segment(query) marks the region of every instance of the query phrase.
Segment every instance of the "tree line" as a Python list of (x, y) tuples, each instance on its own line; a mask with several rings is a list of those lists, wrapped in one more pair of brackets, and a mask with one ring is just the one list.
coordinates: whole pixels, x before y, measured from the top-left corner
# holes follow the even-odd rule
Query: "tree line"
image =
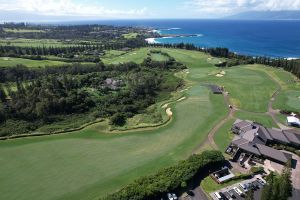
[(177, 164), (170, 167), (165, 168), (158, 171), (152, 175), (146, 176), (139, 178), (132, 183), (126, 186), (120, 190), (114, 193), (109, 195), (102, 199), (111, 200), (136, 200), (153, 199), (157, 199), (166, 198), (167, 192), (176, 192), (182, 189), (185, 189), (190, 182), (199, 174), (206, 174), (208, 170), (217, 166), (224, 162), (224, 157), (221, 152), (217, 151), (205, 151), (200, 154), (195, 154), (191, 156), (187, 159), (183, 161), (181, 161)]

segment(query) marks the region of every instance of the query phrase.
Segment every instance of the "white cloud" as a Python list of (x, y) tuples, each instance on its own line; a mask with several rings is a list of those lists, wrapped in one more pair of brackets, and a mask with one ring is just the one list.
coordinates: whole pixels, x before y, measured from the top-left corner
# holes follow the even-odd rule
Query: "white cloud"
[(28, 12), (36, 14), (44, 15), (57, 16), (72, 16), (95, 17), (111, 17), (134, 16), (142, 16), (147, 15), (147, 8), (124, 10), (109, 9), (97, 4), (92, 5), (90, 4), (88, 5), (79, 3), (75, 3), (70, 0), (16, 0), (14, 1), (0, 0), (0, 10), (7, 11), (17, 11)]
[(197, 10), (197, 12), (202, 13), (202, 15), (219, 16), (237, 13), (239, 12), (250, 11), (269, 10), (273, 11), (284, 10), (300, 10), (300, 0), (188, 0), (188, 6), (193, 8)]

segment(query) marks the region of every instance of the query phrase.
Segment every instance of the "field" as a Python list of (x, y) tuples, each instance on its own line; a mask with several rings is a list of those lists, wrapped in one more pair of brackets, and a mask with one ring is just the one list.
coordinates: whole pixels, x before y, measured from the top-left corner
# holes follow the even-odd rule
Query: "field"
[(23, 33), (33, 33), (46, 32), (44, 30), (40, 30), (28, 29), (16, 29), (4, 28), (4, 31), (8, 32)]
[[(240, 110), (234, 117), (256, 120), (270, 126), (274, 125), (271, 119), (263, 114), (267, 109), (269, 100), (276, 89), (275, 81), (264, 71), (258, 66), (243, 66), (226, 69), (223, 77), (216, 77), (222, 71), (213, 65), (223, 60), (198, 52), (174, 49), (161, 49), (178, 61), (188, 66), (188, 70), (176, 75), (185, 78), (187, 90), (177, 92), (187, 98), (185, 100), (173, 103), (170, 106), (174, 116), (166, 126), (150, 129), (143, 129), (114, 133), (102, 131), (107, 128), (105, 123), (94, 124), (80, 131), (69, 134), (2, 141), (0, 143), (1, 162), (0, 169), (1, 188), (0, 199), (76, 199), (94, 199), (112, 192), (129, 183), (140, 176), (155, 172), (156, 170), (174, 163), (189, 156), (199, 144), (205, 142), (208, 132), (222, 119), (227, 115), (228, 110), (222, 95), (213, 95), (205, 84), (214, 83), (224, 87), (229, 92), (230, 99)], [(128, 52), (114, 51), (109, 51), (103, 60), (108, 64), (132, 61), (141, 63), (149, 51), (146, 47)], [(222, 152), (232, 137), (228, 132), (234, 119), (230, 119), (215, 135), (215, 141)], [(260, 114), (250, 113), (246, 111), (254, 111)]]
[(4, 57), (0, 57), (0, 67), (12, 67), (18, 65), (24, 65), (28, 67), (33, 67), (33, 68), (37, 67), (54, 66), (64, 65), (69, 64), (64, 62), (59, 61), (43, 60), (34, 60), (18, 58)]

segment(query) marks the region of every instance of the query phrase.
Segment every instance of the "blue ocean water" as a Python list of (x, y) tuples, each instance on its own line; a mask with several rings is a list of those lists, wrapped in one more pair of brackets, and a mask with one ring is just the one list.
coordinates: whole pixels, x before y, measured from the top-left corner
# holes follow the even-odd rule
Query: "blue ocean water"
[(200, 36), (194, 37), (187, 37), (165, 38), (156, 39), (157, 42), (162, 43), (179, 43), (181, 42), (194, 44), (200, 47), (226, 47), (235, 52), (242, 54), (257, 56), (283, 57), (290, 58), (300, 58), (300, 21), (292, 20), (260, 21), (238, 20), (187, 20), (180, 19), (176, 20), (119, 20), (97, 21), (98, 24), (106, 24), (122, 26), (128, 25), (133, 26), (149, 27), (160, 30), (161, 33), (166, 34), (197, 34)]

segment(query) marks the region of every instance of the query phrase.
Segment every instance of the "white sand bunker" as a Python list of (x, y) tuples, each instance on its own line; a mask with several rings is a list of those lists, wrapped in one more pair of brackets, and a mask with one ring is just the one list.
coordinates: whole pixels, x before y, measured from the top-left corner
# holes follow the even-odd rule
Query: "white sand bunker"
[(8, 61), (10, 59), (6, 57), (3, 58), (4, 61)]
[(178, 102), (182, 101), (186, 99), (186, 97), (183, 97), (177, 100), (177, 102)]
[(167, 108), (169, 109), (166, 109), (166, 114), (169, 116), (167, 117), (172, 117), (173, 113), (172, 114), (171, 108)]
[(167, 108), (169, 104), (165, 104), (161, 107), (164, 109)]
[(182, 71), (185, 73), (188, 74), (190, 73), (189, 70), (190, 69), (186, 69)]
[(300, 99), (300, 96), (297, 98)]
[(216, 77), (222, 77), (227, 74), (226, 73), (225, 71), (223, 71), (219, 72), (217, 75), (216, 73)]

